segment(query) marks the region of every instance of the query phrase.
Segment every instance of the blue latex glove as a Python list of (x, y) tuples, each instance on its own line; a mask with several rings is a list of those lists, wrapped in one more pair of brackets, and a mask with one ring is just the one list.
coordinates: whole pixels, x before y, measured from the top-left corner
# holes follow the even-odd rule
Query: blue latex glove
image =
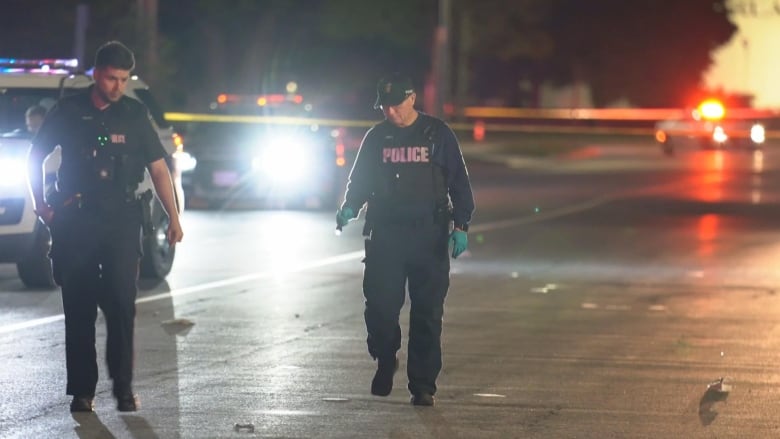
[(336, 217), (337, 230), (342, 230), (343, 226), (347, 225), (350, 220), (356, 217), (355, 212), (349, 207), (345, 207), (337, 212)]
[(462, 254), (466, 250), (468, 246), (468, 237), (466, 232), (458, 230), (454, 230), (450, 235), (449, 240), (453, 246), (452, 253), (452, 257), (456, 258)]

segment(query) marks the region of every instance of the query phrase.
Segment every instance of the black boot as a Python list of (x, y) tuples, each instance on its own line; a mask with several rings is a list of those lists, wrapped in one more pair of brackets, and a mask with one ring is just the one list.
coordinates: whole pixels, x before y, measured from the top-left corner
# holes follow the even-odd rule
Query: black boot
[(70, 405), (70, 412), (74, 413), (85, 412), (94, 412), (94, 396), (74, 396)]
[(140, 407), (140, 400), (137, 395), (132, 393), (120, 395), (116, 395), (117, 403), (117, 410), (121, 412), (132, 412), (137, 411)]
[(371, 384), (371, 394), (378, 396), (388, 396), (392, 390), (394, 373), (397, 371), (399, 363), (396, 357), (384, 359), (377, 359), (377, 370)]
[(137, 395), (133, 392), (131, 383), (129, 382), (115, 380), (113, 386), (113, 394), (117, 401), (117, 410), (123, 412), (132, 412), (137, 411), (140, 407), (140, 401)]
[(429, 393), (424, 392), (420, 392), (412, 395), (411, 399), (411, 403), (416, 406), (433, 406), (435, 403), (435, 399), (433, 395)]

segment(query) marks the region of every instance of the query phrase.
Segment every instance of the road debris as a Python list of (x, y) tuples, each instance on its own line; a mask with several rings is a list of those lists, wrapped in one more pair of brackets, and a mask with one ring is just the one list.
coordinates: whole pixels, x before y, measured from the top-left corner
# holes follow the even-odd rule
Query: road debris
[(255, 429), (254, 424), (250, 423), (237, 423), (235, 424), (234, 425), (234, 431), (238, 432), (242, 432), (242, 431), (250, 433), (254, 433)]

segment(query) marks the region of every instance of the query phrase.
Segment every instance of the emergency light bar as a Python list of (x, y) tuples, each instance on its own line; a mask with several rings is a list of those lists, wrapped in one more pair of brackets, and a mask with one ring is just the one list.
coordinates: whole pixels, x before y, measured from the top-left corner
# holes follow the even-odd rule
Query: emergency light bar
[(28, 59), (6, 58), (0, 58), (0, 72), (5, 73), (19, 73), (23, 72), (44, 73), (72, 73), (78, 69), (78, 59), (59, 59), (55, 58), (47, 59)]

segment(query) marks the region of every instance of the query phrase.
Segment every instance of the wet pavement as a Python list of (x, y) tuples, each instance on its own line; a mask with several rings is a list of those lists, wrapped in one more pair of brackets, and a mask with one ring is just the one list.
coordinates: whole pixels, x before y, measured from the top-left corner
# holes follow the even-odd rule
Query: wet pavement
[[(332, 212), (186, 212), (184, 238), (171, 276), (159, 285), (144, 283), (138, 303), (135, 389), (142, 398), (141, 411), (117, 413), (102, 361), (95, 414), (71, 416), (64, 390), (64, 348), (58, 291), (24, 291), (10, 266), (0, 266), (0, 438), (457, 438), (766, 438), (779, 436), (778, 405), (778, 292), (780, 153), (767, 149), (759, 159), (748, 153), (683, 155), (672, 162), (641, 146), (627, 145), (598, 153), (537, 159), (533, 168), (515, 168), (477, 157), (467, 145), (479, 210), (470, 234), (470, 252), (452, 263), (451, 288), (446, 303), (443, 344), (444, 360), (435, 407), (412, 407), (406, 387), (404, 343), (392, 394), (385, 399), (368, 394), (375, 366), (366, 352), (362, 310), (362, 243), (359, 224), (350, 224), (341, 236), (334, 236)], [(97, 323), (99, 357), (104, 353), (104, 321)], [(408, 305), (401, 314), (405, 335)], [(635, 164), (621, 170), (622, 161)]]

